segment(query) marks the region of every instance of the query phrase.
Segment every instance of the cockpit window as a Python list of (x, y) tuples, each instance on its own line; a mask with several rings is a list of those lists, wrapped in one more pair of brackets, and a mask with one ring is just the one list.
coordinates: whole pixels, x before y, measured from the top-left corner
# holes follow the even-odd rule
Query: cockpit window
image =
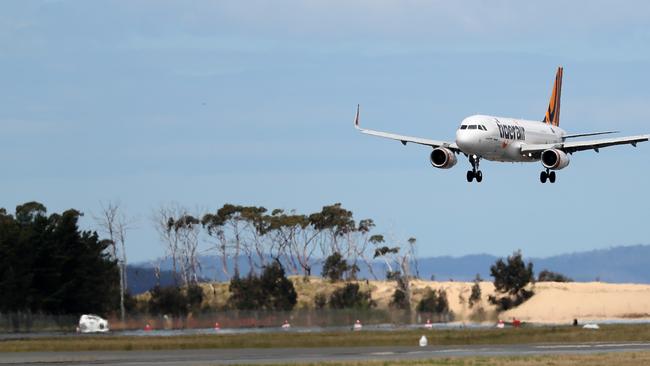
[(469, 129), (477, 129), (477, 125), (469, 125)]
[(483, 125), (479, 125), (479, 129), (484, 130), (482, 131), (487, 131), (486, 127)]
[(468, 126), (467, 125), (463, 125), (459, 128), (462, 130), (468, 129), (467, 128)]

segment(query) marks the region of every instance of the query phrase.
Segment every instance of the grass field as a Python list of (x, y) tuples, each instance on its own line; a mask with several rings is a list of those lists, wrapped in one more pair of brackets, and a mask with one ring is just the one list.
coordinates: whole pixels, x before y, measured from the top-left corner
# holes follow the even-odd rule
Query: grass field
[(413, 330), (393, 331), (332, 332), (312, 333), (276, 333), (221, 335), (158, 336), (120, 336), (110, 335), (58, 337), (0, 341), (0, 352), (55, 351), (126, 350), (144, 350), (222, 348), (263, 348), (286, 347), (393, 346), (415, 346), (420, 336), (426, 333), (430, 345), (465, 345), (534, 343), (650, 341), (650, 324), (640, 325), (614, 325), (604, 326), (599, 330), (587, 330), (571, 327), (541, 327), (494, 329)]
[(406, 366), (423, 366), (427, 365), (438, 366), (550, 366), (609, 366), (613, 365), (620, 366), (631, 366), (646, 365), (650, 364), (650, 353), (607, 353), (609, 354), (586, 355), (563, 355), (541, 356), (472, 357), (444, 358), (426, 360), (404, 361), (379, 361), (357, 362), (335, 363), (321, 363), (317, 364), (313, 363), (285, 364), (287, 366), (307, 366), (324, 365), (331, 366), (335, 365), (348, 366), (385, 366), (389, 365)]

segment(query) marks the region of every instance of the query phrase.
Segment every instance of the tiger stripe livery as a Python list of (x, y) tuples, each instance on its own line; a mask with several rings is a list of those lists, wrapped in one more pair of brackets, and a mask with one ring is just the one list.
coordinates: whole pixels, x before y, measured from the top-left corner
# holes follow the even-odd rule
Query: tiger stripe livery
[(548, 124), (555, 126), (559, 126), (560, 118), (560, 107), (561, 93), (563, 69), (564, 68), (558, 67), (555, 81), (552, 93), (546, 113), (545, 117), (543, 121)]

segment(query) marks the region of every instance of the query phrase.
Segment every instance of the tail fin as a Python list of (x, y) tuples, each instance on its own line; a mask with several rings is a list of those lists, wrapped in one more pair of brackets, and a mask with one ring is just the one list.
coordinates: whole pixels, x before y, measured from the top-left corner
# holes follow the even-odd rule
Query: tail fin
[(550, 124), (554, 126), (559, 126), (560, 118), (560, 108), (561, 92), (562, 82), (563, 68), (559, 66), (557, 71), (554, 85), (546, 114), (544, 118), (543, 122)]

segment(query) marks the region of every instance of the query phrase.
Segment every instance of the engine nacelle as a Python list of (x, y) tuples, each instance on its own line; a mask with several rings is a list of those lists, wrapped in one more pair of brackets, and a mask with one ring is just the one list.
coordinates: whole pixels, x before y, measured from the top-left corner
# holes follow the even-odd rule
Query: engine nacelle
[(568, 155), (564, 152), (560, 150), (554, 149), (549, 149), (543, 151), (541, 155), (541, 161), (544, 167), (553, 170), (559, 170), (564, 168), (569, 165), (570, 160)]
[(442, 147), (440, 147), (433, 150), (430, 155), (430, 161), (432, 166), (436, 168), (444, 169), (448, 169), (452, 167), (457, 163), (457, 159), (453, 151)]

